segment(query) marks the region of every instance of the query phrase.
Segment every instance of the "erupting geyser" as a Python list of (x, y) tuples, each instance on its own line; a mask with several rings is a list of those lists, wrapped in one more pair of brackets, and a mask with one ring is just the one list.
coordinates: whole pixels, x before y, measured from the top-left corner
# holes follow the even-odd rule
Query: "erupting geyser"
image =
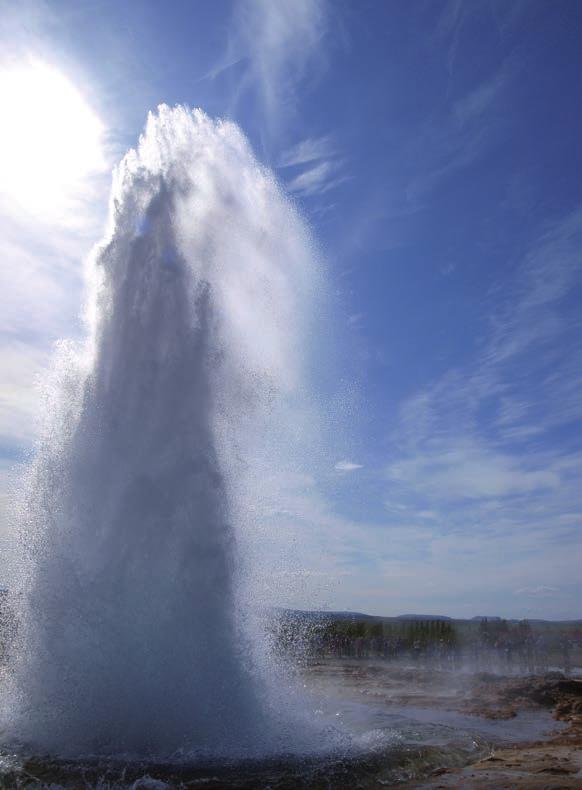
[(294, 715), (271, 700), (272, 678), (246, 616), (249, 595), (241, 584), (239, 547), (255, 506), (253, 451), (266, 455), (260, 437), (305, 390), (303, 347), (320, 276), (306, 229), (269, 172), (258, 164), (236, 125), (210, 120), (203, 112), (163, 106), (150, 118), (137, 150), (129, 152), (115, 173), (109, 233), (91, 260), (88, 306), (89, 337), (82, 347), (62, 346), (47, 400), (46, 425), (26, 484), (27, 492), (21, 515), (26, 554), (18, 598), (21, 609), (6, 727), (14, 738), (36, 750), (62, 755), (99, 754), (243, 756), (293, 749)]

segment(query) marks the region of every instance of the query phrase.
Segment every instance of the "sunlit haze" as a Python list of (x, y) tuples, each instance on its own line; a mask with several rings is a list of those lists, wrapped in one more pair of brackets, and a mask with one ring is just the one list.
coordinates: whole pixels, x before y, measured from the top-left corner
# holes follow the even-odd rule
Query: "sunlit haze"
[(0, 130), (0, 190), (4, 196), (15, 200), (29, 212), (54, 212), (65, 208), (68, 201), (74, 197), (88, 175), (103, 168), (105, 164), (102, 143), (104, 126), (81, 93), (69, 78), (54, 67), (36, 59), (0, 69), (0, 104), (3, 114)]

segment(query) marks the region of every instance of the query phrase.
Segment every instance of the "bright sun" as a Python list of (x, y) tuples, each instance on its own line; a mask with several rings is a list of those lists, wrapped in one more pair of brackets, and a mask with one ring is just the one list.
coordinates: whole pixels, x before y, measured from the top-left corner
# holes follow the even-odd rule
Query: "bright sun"
[(78, 194), (90, 174), (104, 169), (105, 163), (102, 141), (104, 129), (103, 124), (73, 84), (58, 70), (38, 60), (30, 60), (26, 64), (9, 68), (0, 67), (0, 106), (2, 110), (2, 121), (0, 125), (0, 191), (4, 199), (17, 201), (21, 206), (31, 212), (52, 214), (65, 208), (71, 198)]

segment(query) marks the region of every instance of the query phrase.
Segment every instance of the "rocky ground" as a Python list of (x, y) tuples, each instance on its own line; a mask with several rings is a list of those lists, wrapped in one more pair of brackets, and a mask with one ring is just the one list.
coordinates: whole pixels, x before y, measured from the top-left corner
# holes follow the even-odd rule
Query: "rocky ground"
[[(29, 758), (22, 764), (0, 766), (0, 788), (104, 788), (151, 788), (198, 787), (239, 790), (271, 787), (275, 790), (294, 790), (298, 788), (352, 790), (356, 788), (402, 787), (408, 790), (438, 790), (472, 788), (487, 790), (582, 788), (582, 680), (567, 678), (558, 671), (540, 676), (522, 677), (444, 670), (432, 667), (396, 665), (381, 661), (355, 661), (347, 659), (318, 661), (304, 668), (311, 685), (334, 700), (333, 710), (343, 702), (356, 703), (355, 708), (364, 711), (363, 727), (370, 727), (367, 711), (389, 713), (439, 725), (436, 731), (453, 733), (440, 741), (404, 742), (402, 749), (366, 752), (361, 759), (325, 761), (320, 758), (293, 760), (276, 759), (222, 766), (126, 764), (113, 761), (66, 762), (44, 758)], [(456, 739), (459, 728), (466, 733), (479, 732), (475, 750)], [(462, 767), (468, 760), (481, 760)]]
[[(503, 790), (513, 788), (546, 788), (552, 790), (563, 788), (582, 788), (582, 680), (566, 678), (560, 671), (538, 676), (503, 676), (486, 673), (440, 671), (435, 668), (388, 665), (382, 662), (348, 661), (327, 661), (311, 668), (310, 675), (321, 673), (343, 687), (396, 710), (420, 709), (433, 711), (435, 721), (446, 721), (449, 713), (473, 717), (476, 723), (487, 721), (494, 725), (489, 730), (497, 744), (492, 754), (466, 767), (435, 770), (427, 779), (410, 781), (398, 786), (416, 790), (436, 790), (448, 788), (475, 788), (491, 790)], [(521, 723), (528, 721), (528, 714), (545, 713), (555, 719), (555, 730), (541, 740)], [(502, 726), (516, 720), (512, 741), (503, 737), (510, 729)], [(544, 732), (552, 731), (552, 719), (548, 719)]]
[(487, 675), (476, 676), (471, 692), (459, 707), (462, 711), (489, 718), (508, 718), (516, 716), (521, 709), (552, 708), (555, 719), (567, 725), (545, 741), (518, 744), (496, 749), (492, 755), (466, 768), (447, 770), (439, 769), (429, 779), (409, 784), (410, 788), (435, 790), (449, 788), (478, 788), (482, 790), (502, 790), (514, 788), (543, 788), (547, 790), (558, 790), (562, 788), (582, 788), (582, 681), (567, 679), (558, 673), (550, 673), (544, 676), (510, 679)]

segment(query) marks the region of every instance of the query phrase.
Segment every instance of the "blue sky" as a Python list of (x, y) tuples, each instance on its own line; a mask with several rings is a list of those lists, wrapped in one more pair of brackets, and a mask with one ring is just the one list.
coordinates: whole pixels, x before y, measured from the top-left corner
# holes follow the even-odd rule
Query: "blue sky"
[[(282, 481), (286, 504), (277, 523), (301, 536), (299, 563), (313, 583), (308, 597), (320, 604), (390, 615), (412, 610), (463, 616), (481, 615), (581, 617), (582, 513), (582, 109), (582, 6), (575, 0), (511, 0), (384, 2), (304, 0), (261, 2), (115, 2), (1, 3), (0, 72), (9, 73), (31, 61), (47, 64), (68, 79), (87, 107), (87, 122), (99, 143), (81, 154), (90, 162), (80, 181), (63, 186), (62, 195), (27, 202), (8, 189), (0, 172), (0, 464), (3, 511), (10, 511), (9, 470), (33, 445), (38, 394), (32, 385), (47, 367), (55, 341), (79, 334), (84, 259), (101, 234), (106, 215), (110, 168), (136, 140), (149, 110), (161, 102), (199, 106), (212, 116), (233, 118), (247, 134), (259, 158), (274, 169), (313, 228), (324, 255), (339, 318), (337, 367), (352, 430), (334, 465), (316, 475), (302, 471)], [(0, 133), (0, 166), (13, 166), (13, 151)], [(46, 110), (33, 125), (40, 141), (52, 122)], [(10, 545), (10, 517), (1, 517), (0, 548)], [(20, 111), (1, 96), (18, 138)], [(288, 603), (309, 605), (299, 592)]]

